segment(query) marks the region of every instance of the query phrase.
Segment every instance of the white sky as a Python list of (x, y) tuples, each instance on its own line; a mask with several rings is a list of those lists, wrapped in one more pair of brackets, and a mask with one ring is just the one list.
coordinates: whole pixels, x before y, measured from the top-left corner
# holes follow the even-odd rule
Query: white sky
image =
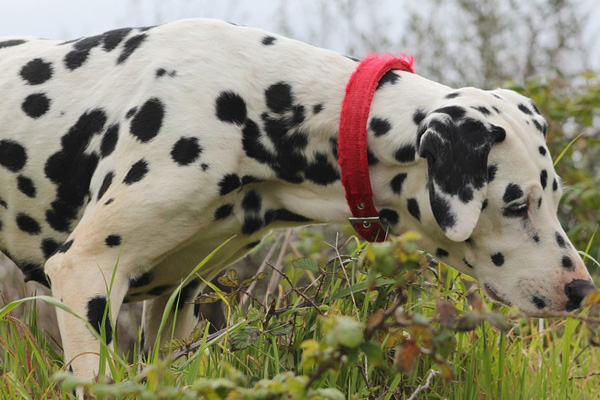
[[(295, 27), (294, 32), (301, 32), (303, 23), (314, 17), (314, 11), (323, 0), (17, 0), (0, 0), (0, 35), (29, 35), (54, 39), (71, 39), (120, 27), (154, 25), (182, 18), (197, 17), (205, 17), (222, 19), (275, 32), (280, 30), (280, 20), (281, 4), (284, 2), (293, 9), (292, 15), (288, 12), (286, 16), (286, 22)], [(586, 43), (590, 50), (590, 62), (595, 69), (600, 71), (600, 3), (596, 0), (577, 0), (585, 9), (590, 11), (591, 22), (585, 36)], [(390, 9), (379, 13), (394, 20), (393, 26), (400, 31), (407, 6), (415, 7), (428, 6), (427, 1), (423, 0), (419, 3), (408, 0), (380, 0), (377, 6)], [(327, 41), (329, 49), (343, 51), (346, 44), (344, 32), (338, 32), (338, 38), (334, 37)], [(410, 53), (411, 49), (389, 49), (394, 52), (406, 51)], [(310, 35), (307, 31), (306, 37), (296, 37), (310, 42)]]

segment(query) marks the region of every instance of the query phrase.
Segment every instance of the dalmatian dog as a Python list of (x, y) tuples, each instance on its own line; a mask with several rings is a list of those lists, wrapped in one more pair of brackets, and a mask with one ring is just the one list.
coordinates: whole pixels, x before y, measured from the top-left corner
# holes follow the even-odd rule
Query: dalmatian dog
[[(20, 267), (26, 279), (52, 287), (52, 294), (97, 330), (105, 324), (106, 343), (112, 343), (112, 324), (123, 302), (144, 301), (143, 334), (146, 343), (153, 343), (167, 299), (198, 262), (229, 238), (234, 237), (198, 273), (207, 280), (252, 249), (273, 228), (347, 221), (351, 214), (340, 179), (337, 142), (340, 109), (347, 83), (358, 62), (336, 53), (256, 29), (196, 18), (149, 28), (120, 29), (68, 42), (19, 37), (0, 38), (0, 248)], [(542, 317), (577, 308), (586, 294), (594, 288), (588, 271), (558, 222), (556, 209), (563, 190), (545, 143), (546, 123), (530, 99), (508, 90), (452, 89), (406, 71), (388, 71), (376, 89), (368, 115), (368, 156), (374, 204), (384, 225), (392, 234), (412, 230), (422, 234), (422, 248), (463, 273), (477, 278), (491, 299), (518, 306), (524, 313)], [(83, 320), (57, 310), (66, 362), (78, 376), (92, 379), (98, 371), (98, 340)], [(189, 303), (200, 291), (202, 280), (196, 276), (187, 283), (176, 306), (175, 335), (185, 337), (195, 325), (194, 306)]]

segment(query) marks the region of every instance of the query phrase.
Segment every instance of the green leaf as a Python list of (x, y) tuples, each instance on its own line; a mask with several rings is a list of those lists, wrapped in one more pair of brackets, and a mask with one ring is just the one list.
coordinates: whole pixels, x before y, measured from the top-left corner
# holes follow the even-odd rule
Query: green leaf
[(310, 271), (315, 273), (319, 272), (319, 268), (317, 262), (313, 259), (309, 257), (305, 257), (303, 258), (299, 258), (292, 261), (291, 263), (294, 267)]
[(222, 284), (223, 286), (232, 287), (237, 287), (239, 282), (238, 281), (238, 275), (236, 270), (232, 269), (228, 269), (225, 274), (226, 275), (221, 276), (218, 278), (218, 282)]
[(230, 349), (232, 352), (242, 350), (247, 348), (253, 345), (257, 340), (260, 334), (260, 330), (256, 327), (252, 326), (248, 326), (241, 330), (236, 332), (231, 335), (229, 341), (231, 345)]
[(332, 329), (326, 336), (329, 343), (334, 347), (339, 345), (350, 348), (354, 348), (359, 346), (363, 340), (363, 325), (361, 322), (357, 321), (350, 317), (344, 316), (338, 316), (334, 318)]
[(212, 293), (202, 294), (201, 294), (194, 300), (194, 304), (205, 304), (214, 303), (221, 300), (222, 296), (217, 293), (213, 292)]
[(275, 324), (271, 327), (269, 328), (268, 333), (269, 333), (275, 336), (285, 336), (291, 334), (293, 330), (293, 324), (289, 322), (281, 322)]
[(383, 366), (384, 359), (384, 355), (383, 351), (379, 345), (373, 342), (366, 343), (362, 343), (359, 348), (363, 352), (367, 358), (367, 360), (375, 366), (379, 367)]

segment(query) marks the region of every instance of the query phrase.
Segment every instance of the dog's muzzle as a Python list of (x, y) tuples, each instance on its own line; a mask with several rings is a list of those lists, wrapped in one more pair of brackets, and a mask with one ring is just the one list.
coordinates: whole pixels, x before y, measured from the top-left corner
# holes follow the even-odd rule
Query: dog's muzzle
[(582, 301), (588, 294), (597, 289), (593, 282), (586, 280), (579, 279), (575, 279), (568, 283), (564, 285), (564, 289), (568, 299), (566, 306), (567, 311), (571, 311), (576, 309), (580, 307)]

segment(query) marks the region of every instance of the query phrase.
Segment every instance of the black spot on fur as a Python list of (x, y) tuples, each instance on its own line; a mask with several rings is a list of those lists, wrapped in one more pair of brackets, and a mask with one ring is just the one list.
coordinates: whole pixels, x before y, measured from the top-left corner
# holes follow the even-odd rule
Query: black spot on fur
[(379, 137), (384, 135), (390, 131), (391, 129), (391, 124), (387, 119), (377, 118), (379, 117), (374, 117), (370, 119), (369, 127), (374, 133), (375, 137)]
[(538, 150), (541, 155), (544, 156), (547, 154), (547, 151), (545, 147), (543, 146), (539, 146)]
[(248, 235), (256, 232), (262, 228), (263, 226), (263, 222), (262, 218), (259, 217), (254, 215), (249, 215), (245, 216), (242, 228), (242, 233)]
[(132, 108), (128, 110), (126, 114), (126, 118), (129, 119), (134, 116), (137, 112), (138, 107), (132, 107)]
[(87, 311), (86, 313), (87, 319), (91, 326), (95, 329), (97, 333), (101, 335), (102, 326), (104, 325), (106, 342), (108, 344), (112, 342), (112, 327), (110, 321), (110, 313), (107, 309), (107, 301), (105, 296), (97, 296), (90, 299), (87, 304)]
[(20, 144), (14, 141), (5, 139), (0, 141), (0, 164), (4, 167), (13, 172), (17, 172), (21, 170), (25, 165), (27, 161), (27, 156), (25, 148)]
[(317, 104), (313, 106), (313, 113), (316, 114), (320, 113), (323, 109), (323, 105), (321, 104)]
[(18, 259), (15, 263), (22, 272), (24, 276), (24, 282), (34, 281), (39, 283), (49, 288), (50, 287), (48, 278), (44, 272), (43, 266), (36, 263), (26, 262), (19, 262)]
[(36, 235), (41, 233), (41, 227), (39, 223), (33, 218), (28, 215), (23, 213), (19, 213), (16, 218), (16, 222), (19, 229), (31, 235)]
[(393, 154), (395, 158), (398, 162), (403, 163), (410, 163), (415, 161), (416, 151), (415, 147), (412, 145), (405, 145), (401, 147)]
[(262, 38), (261, 43), (264, 45), (273, 45), (276, 40), (276, 38), (272, 36), (266, 36)]
[(146, 286), (150, 284), (154, 279), (152, 272), (146, 272), (134, 278), (129, 280), (129, 287), (132, 288), (138, 288)]
[(22, 109), (25, 113), (28, 116), (35, 119), (42, 116), (49, 110), (50, 106), (50, 99), (43, 93), (38, 93), (27, 96), (22, 105)]
[(561, 261), (562, 265), (562, 267), (566, 269), (571, 271), (575, 269), (575, 267), (573, 261), (570, 257), (566, 256), (564, 256)]
[(196, 278), (183, 287), (175, 303), (176, 309), (179, 310), (191, 301), (193, 300), (192, 296), (193, 297), (197, 291), (202, 281), (198, 278)]
[(560, 248), (566, 248), (567, 244), (564, 238), (559, 232), (555, 232), (555, 237), (556, 241)]
[(17, 186), (19, 191), (20, 191), (28, 197), (33, 198), (36, 196), (36, 188), (32, 180), (29, 178), (20, 175), (17, 179)]
[(41, 58), (37, 58), (31, 61), (30, 61), (24, 66), (22, 68), (20, 72), (21, 77), (30, 85), (38, 85), (43, 83), (47, 81), (52, 77), (53, 72), (52, 63), (46, 62)]
[(245, 101), (237, 94), (230, 91), (224, 91), (226, 92), (221, 92), (216, 100), (216, 115), (221, 121), (234, 124), (243, 125), (247, 117), (247, 107)]
[(523, 197), (524, 193), (520, 186), (519, 185), (510, 183), (506, 186), (505, 192), (503, 196), (503, 200), (505, 203), (509, 203), (522, 197)]
[(123, 183), (129, 185), (139, 181), (144, 178), (148, 171), (148, 166), (147, 162), (143, 159), (142, 159), (134, 163), (124, 178)]
[(281, 208), (279, 209), (270, 209), (265, 212), (264, 221), (265, 219), (265, 225), (269, 225), (271, 223), (275, 221), (296, 222), (309, 222), (310, 219), (298, 214), (292, 212), (286, 209)]
[(468, 268), (473, 269), (474, 269), (474, 266), (471, 264), (465, 259), (462, 260), (463, 262)]
[(444, 258), (449, 256), (449, 252), (446, 250), (441, 248), (437, 248), (436, 252), (435, 253), (436, 257), (440, 258)]
[(147, 34), (141, 34), (132, 37), (125, 42), (123, 51), (119, 56), (117, 60), (117, 64), (120, 64), (126, 61), (140, 45), (144, 42), (147, 37)]
[(75, 240), (71, 239), (67, 241), (58, 249), (59, 254), (60, 253), (64, 253), (68, 251), (71, 247), (74, 241)]
[(253, 176), (248, 175), (244, 175), (241, 179), (241, 186), (246, 185), (248, 184), (261, 182), (261, 179), (258, 178)]
[(100, 148), (101, 156), (106, 157), (110, 155), (114, 150), (116, 146), (118, 140), (119, 124), (112, 124), (106, 131), (102, 139)]
[(261, 208), (262, 200), (255, 190), (251, 190), (246, 193), (243, 199), (241, 205), (245, 212), (259, 212)]
[(392, 191), (396, 194), (401, 194), (403, 185), (407, 177), (407, 173), (400, 173), (395, 176), (391, 181), (390, 185), (392, 189)]
[(369, 166), (372, 166), (378, 163), (379, 161), (372, 152), (368, 146), (367, 148), (367, 161)]
[(495, 177), (497, 170), (497, 165), (493, 164), (488, 167), (488, 171), (487, 176), (488, 176), (487, 181), (489, 183), (493, 181)]
[(155, 74), (157, 78), (158, 77), (162, 77), (166, 75), (167, 73), (166, 69), (162, 68), (158, 68), (160, 69), (157, 69)]
[(547, 181), (548, 175), (546, 170), (542, 170), (540, 174), (540, 182), (542, 186), (543, 189), (545, 189), (547, 185)]
[(198, 138), (194, 137), (181, 137), (175, 144), (172, 149), (171, 154), (172, 159), (178, 164), (182, 166), (188, 165), (192, 163), (198, 159), (202, 150), (201, 146), (198, 143)]
[(539, 235), (535, 234), (533, 234), (532, 238), (534, 242), (538, 243), (540, 242), (540, 238)]
[(502, 266), (503, 265), (505, 260), (503, 254), (501, 253), (496, 253), (491, 256), (491, 259), (494, 265), (498, 266)]
[(0, 49), (21, 45), (27, 42), (26, 40), (14, 39), (16, 40), (11, 40), (1, 41), (0, 44)]
[(518, 106), (519, 110), (521, 110), (524, 114), (528, 115), (532, 115), (533, 114), (531, 110), (526, 106), (523, 104), (519, 104)]
[(412, 117), (413, 122), (417, 125), (419, 125), (426, 116), (426, 115), (425, 111), (421, 109), (417, 109), (414, 113)]
[(395, 211), (391, 209), (384, 208), (379, 211), (379, 214), (380, 220), (383, 226), (387, 228), (388, 227), (392, 227), (398, 224), (400, 220), (399, 214)]
[(482, 203), (481, 211), (485, 210), (487, 207), (489, 203), (488, 199), (485, 199)]
[(51, 238), (46, 238), (42, 240), (41, 247), (42, 252), (45, 258), (46, 259), (47, 259), (52, 256), (55, 252), (57, 252), (60, 245), (57, 241)]
[(537, 296), (533, 296), (532, 299), (532, 301), (537, 309), (541, 309), (540, 310), (546, 307), (547, 305), (546, 301), (541, 297)]
[(130, 129), (130, 133), (138, 139), (139, 141), (144, 143), (149, 141), (155, 137), (159, 132), (161, 128), (165, 114), (165, 108), (162, 102), (156, 98), (151, 98), (145, 103), (135, 115), (131, 123)]
[(460, 96), (460, 92), (453, 92), (448, 94), (444, 97), (447, 99), (450, 99), (455, 98)]
[(416, 199), (414, 198), (409, 198), (407, 201), (407, 208), (409, 212), (413, 217), (419, 221), (420, 221), (420, 208), (418, 203)]
[(66, 67), (71, 70), (74, 70), (81, 67), (87, 60), (89, 56), (90, 51), (95, 47), (99, 45), (101, 41), (101, 36), (91, 36), (76, 41), (73, 45), (73, 50), (71, 51), (65, 56), (64, 61)]
[(172, 291), (173, 287), (172, 285), (160, 285), (155, 287), (148, 291), (148, 294), (152, 296), (160, 296), (164, 294)]
[(556, 178), (554, 178), (553, 181), (552, 189), (553, 191), (557, 191), (558, 189), (558, 182)]
[(220, 189), (219, 191), (220, 195), (224, 195), (240, 187), (241, 183), (239, 176), (235, 174), (226, 174), (221, 180), (218, 185)]
[(103, 196), (110, 186), (113, 180), (115, 175), (113, 171), (109, 171), (105, 176), (98, 192), (97, 197), (98, 202), (102, 196)]
[(122, 238), (121, 236), (116, 234), (111, 234), (113, 235), (110, 235), (105, 238), (105, 242), (108, 247), (113, 247), (120, 246), (122, 243)]
[(108, 205), (114, 202), (114, 198), (111, 198), (107, 200), (104, 204), (104, 205)]
[(108, 52), (114, 50), (131, 31), (131, 28), (124, 28), (120, 29), (112, 30), (107, 32), (102, 35), (103, 39), (103, 49)]
[(460, 120), (465, 116), (466, 112), (466, 111), (463, 107), (457, 106), (446, 106), (448, 107), (443, 107), (435, 110), (434, 112), (437, 113), (442, 113), (446, 114), (450, 116), (454, 122), (458, 122)]
[(259, 240), (251, 242), (246, 245), (246, 249), (252, 249), (259, 245), (261, 242), (262, 241)]
[(284, 82), (280, 82), (270, 86), (270, 87), (265, 90), (265, 95), (266, 103), (268, 107), (272, 112), (280, 114), (292, 108), (293, 100), (292, 89), (290, 85)]
[(400, 76), (396, 73), (392, 71), (387, 71), (382, 77), (379, 81), (377, 86), (376, 89), (377, 90), (381, 89), (385, 84), (394, 85), (400, 78)]
[(340, 179), (339, 171), (329, 162), (326, 155), (322, 153), (317, 153), (313, 162), (307, 165), (305, 171), (305, 178), (315, 183), (321, 185), (327, 185), (335, 182)]
[(491, 111), (487, 108), (484, 106), (477, 106), (472, 108), (480, 112), (484, 115), (487, 116), (491, 115)]
[(214, 219), (217, 220), (223, 219), (229, 216), (233, 211), (233, 205), (231, 204), (225, 204), (216, 210), (214, 215)]

